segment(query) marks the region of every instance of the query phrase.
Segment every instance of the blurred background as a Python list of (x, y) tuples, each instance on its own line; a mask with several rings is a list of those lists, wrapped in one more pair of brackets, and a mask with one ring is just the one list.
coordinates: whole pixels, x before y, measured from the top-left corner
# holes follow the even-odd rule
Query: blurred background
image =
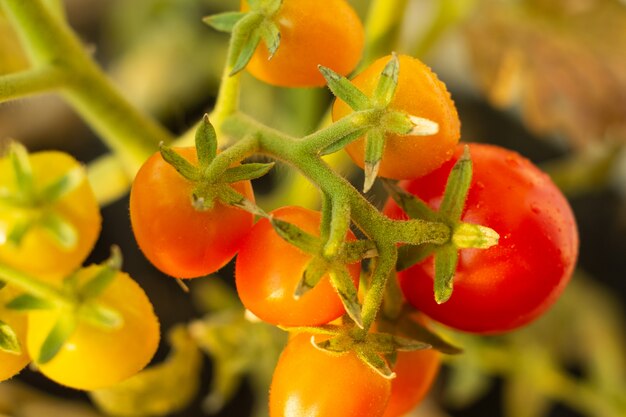
[[(568, 417), (573, 416), (624, 417), (626, 410), (626, 330), (624, 308), (626, 289), (626, 2), (618, 0), (406, 0), (398, 2), (404, 10), (392, 26), (371, 29), (365, 61), (393, 51), (415, 55), (430, 65), (451, 90), (462, 120), (462, 140), (495, 143), (518, 151), (544, 168), (570, 199), (579, 225), (581, 242), (578, 270), (560, 302), (546, 315), (524, 330), (500, 337), (477, 337), (449, 332), (449, 337), (466, 350), (463, 355), (446, 359), (446, 365), (427, 401), (414, 412), (414, 416)], [(273, 365), (287, 336), (278, 329), (246, 320), (233, 290), (232, 265), (219, 272), (219, 276), (191, 281), (191, 293), (185, 293), (174, 280), (159, 273), (144, 259), (131, 235), (127, 196), (103, 206), (103, 233), (88, 263), (104, 261), (112, 244), (120, 245), (125, 258), (124, 267), (146, 290), (161, 321), (164, 339), (154, 362), (154, 371), (124, 387), (88, 394), (57, 386), (30, 369), (0, 386), (0, 414), (15, 417), (48, 416), (202, 416), (266, 416), (266, 393)], [(59, 7), (94, 56), (130, 101), (155, 117), (178, 136), (184, 134), (214, 104), (229, 37), (202, 24), (202, 16), (239, 8), (236, 0), (69, 0), (48, 2)], [(93, 132), (57, 95), (45, 95), (0, 105), (0, 140), (9, 137), (23, 141), (31, 151), (54, 148), (68, 151), (87, 165), (108, 151)], [(242, 89), (242, 109), (271, 126), (295, 135), (305, 135), (325, 123), (331, 95), (327, 89), (287, 89), (266, 86), (244, 73)], [(255, 184), (259, 202), (266, 210), (288, 203), (315, 207), (318, 201), (314, 188), (283, 166)], [(0, 75), (27, 69), (28, 63), (8, 22), (0, 12)], [(361, 183), (360, 173), (345, 156), (338, 155), (328, 160), (343, 174)], [(371, 4), (366, 0), (350, 1), (367, 23)], [(386, 200), (381, 188), (372, 199), (378, 205)]]

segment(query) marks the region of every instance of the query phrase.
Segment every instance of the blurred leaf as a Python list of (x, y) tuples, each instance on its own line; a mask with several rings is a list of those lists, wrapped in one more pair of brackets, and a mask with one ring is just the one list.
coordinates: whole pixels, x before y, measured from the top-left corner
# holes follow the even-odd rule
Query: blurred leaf
[(503, 400), (504, 402), (504, 412), (507, 417), (542, 417), (547, 415), (552, 402), (537, 388), (537, 381), (528, 377), (528, 375), (520, 374), (522, 375), (512, 375), (504, 384)]
[(215, 275), (208, 279), (192, 281), (191, 286), (194, 303), (200, 311), (208, 313), (234, 309), (241, 310), (242, 306), (234, 290), (227, 285)]
[(21, 354), (21, 347), (17, 336), (13, 328), (6, 323), (0, 320), (0, 352), (4, 352), (17, 355)]
[(446, 403), (456, 408), (463, 408), (473, 403), (484, 396), (491, 389), (492, 381), (490, 375), (486, 370), (481, 369), (478, 357), (476, 351), (480, 349), (478, 346), (470, 346), (467, 339), (464, 337), (460, 343), (464, 350), (464, 354), (455, 356), (449, 361), (450, 369), (449, 377), (445, 386), (444, 394)]
[(185, 408), (195, 396), (198, 389), (202, 362), (202, 354), (187, 331), (182, 325), (174, 328), (170, 331), (169, 338), (172, 351), (164, 362), (145, 369), (134, 376), (110, 388), (89, 392), (90, 397), (100, 409), (108, 414), (123, 417), (165, 416)]

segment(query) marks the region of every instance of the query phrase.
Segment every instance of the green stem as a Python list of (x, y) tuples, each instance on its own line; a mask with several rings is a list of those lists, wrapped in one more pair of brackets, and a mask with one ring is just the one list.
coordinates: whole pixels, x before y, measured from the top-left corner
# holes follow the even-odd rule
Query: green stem
[(374, 321), (382, 303), (385, 293), (386, 283), (392, 271), (394, 270), (397, 259), (397, 247), (393, 244), (389, 244), (379, 243), (379, 255), (376, 259), (376, 265), (371, 280), (370, 285), (364, 299), (362, 313), (362, 318), (364, 327), (361, 333), (363, 338)]
[(68, 81), (66, 74), (54, 67), (45, 66), (28, 70), (21, 72), (0, 76), (0, 103), (6, 101), (17, 99), (43, 92), (53, 91), (59, 89), (65, 85)]
[(73, 300), (64, 294), (58, 289), (47, 283), (10, 267), (0, 263), (0, 279), (5, 282), (12, 284), (20, 288), (30, 294), (53, 302), (60, 305), (70, 305), (75, 304)]
[(352, 113), (327, 127), (316, 132), (301, 139), (302, 144), (298, 146), (302, 147), (304, 152), (317, 154), (342, 138), (375, 125), (380, 119), (382, 112), (378, 110), (372, 109)]

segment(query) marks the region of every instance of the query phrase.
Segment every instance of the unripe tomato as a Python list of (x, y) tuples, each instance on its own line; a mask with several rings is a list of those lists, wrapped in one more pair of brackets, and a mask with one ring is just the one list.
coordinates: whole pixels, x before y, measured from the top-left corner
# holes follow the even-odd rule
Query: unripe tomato
[[(398, 56), (400, 62), (397, 90), (389, 108), (433, 121), (439, 124), (438, 134), (426, 136), (404, 136), (388, 134), (385, 139), (385, 146), (378, 174), (379, 176), (396, 179), (407, 179), (414, 178), (427, 174), (452, 157), (456, 145), (460, 137), (460, 123), (456, 108), (446, 87), (424, 63), (410, 56), (402, 55)], [(391, 57), (387, 56), (377, 60), (351, 81), (368, 96), (373, 95), (381, 73)], [(365, 146), (362, 138), (349, 144), (345, 149), (356, 164), (363, 169)], [(353, 112), (349, 106), (338, 98), (334, 103), (332, 112), (333, 120), (338, 120)]]
[[(91, 251), (99, 235), (101, 227), (101, 216), (96, 198), (85, 177), (78, 186), (58, 200), (49, 204), (36, 202), (30, 203), (22, 210), (17, 210), (11, 206), (0, 205), (0, 262), (31, 275), (63, 277), (79, 267)], [(6, 240), (8, 234), (15, 224), (29, 216), (38, 216), (48, 212), (54, 213), (63, 217), (76, 230), (78, 239), (73, 247), (64, 247), (55, 241), (43, 227), (36, 225), (26, 232), (18, 246)], [(80, 165), (71, 155), (56, 151), (43, 151), (29, 155), (35, 188), (39, 191), (54, 181)], [(17, 191), (17, 182), (10, 158), (0, 158), (0, 187), (11, 195)]]
[[(280, 33), (280, 44), (274, 56), (270, 60), (268, 49), (262, 41), (246, 68), (255, 77), (271, 85), (290, 87), (312, 87), (325, 85), (325, 80), (318, 70), (318, 65), (323, 65), (343, 75), (350, 73), (356, 66), (361, 58), (364, 42), (364, 30), (359, 17), (346, 0), (326, 0), (322, 2), (315, 0), (283, 0), (282, 6), (272, 20), (278, 25)], [(248, 10), (247, 2), (243, 2), (243, 9)]]
[[(128, 378), (142, 369), (149, 363), (157, 349), (159, 341), (159, 323), (149, 299), (139, 285), (125, 273), (119, 272), (111, 283), (98, 298), (97, 301), (121, 314), (123, 318), (123, 326), (115, 330), (106, 330), (81, 321), (76, 329), (57, 354), (47, 363), (37, 365), (40, 372), (55, 382), (72, 388), (84, 390), (93, 390), (110, 386)], [(60, 310), (32, 310), (28, 315), (27, 349), (32, 358), (38, 358), (43, 343), (59, 317)], [(96, 274), (99, 266), (91, 266), (78, 271), (78, 283), (82, 284)]]
[[(516, 153), (499, 147), (479, 144), (470, 144), (470, 151), (473, 162), (473, 176), (461, 221), (488, 226), (500, 235), (499, 243), (488, 249), (461, 249), (451, 298), (443, 304), (436, 304), (433, 293), (433, 276), (434, 270), (432, 257), (399, 273), (401, 287), (408, 301), (418, 309), (437, 321), (457, 329), (477, 333), (499, 333), (517, 328), (535, 319), (554, 303), (569, 281), (576, 261), (578, 249), (578, 234), (575, 220), (568, 202), (549, 177), (529, 161)], [(399, 186), (420, 198), (436, 210), (442, 199), (447, 179), (453, 165), (463, 151), (459, 145), (454, 158), (430, 174), (418, 179), (401, 182)], [(392, 218), (406, 217), (401, 209), (390, 200), (384, 212)]]
[[(328, 274), (312, 289), (298, 299), (294, 298), (293, 294), (312, 256), (287, 242), (276, 233), (268, 219), (261, 219), (253, 227), (242, 246), (237, 257), (235, 274), (238, 294), (244, 306), (261, 319), (274, 324), (288, 326), (309, 326), (325, 324), (343, 315), (345, 311), (340, 299), (330, 282)], [(308, 233), (318, 236), (321, 219), (321, 213), (300, 207), (290, 206), (277, 209), (271, 213), (275, 218), (295, 224)], [(358, 285), (360, 270), (359, 262), (348, 266), (354, 283)], [(346, 240), (356, 240), (355, 236), (350, 231)]]
[[(134, 234), (138, 244), (145, 256), (161, 271), (176, 278), (193, 278), (207, 275), (221, 268), (234, 257), (243, 239), (253, 225), (253, 214), (216, 201), (212, 210), (198, 211), (192, 205), (192, 194), (194, 184), (183, 177), (157, 152), (146, 161), (137, 174), (132, 186), (130, 196), (130, 216)], [(233, 188), (248, 199), (254, 202), (254, 197), (249, 180), (233, 184)], [(176, 148), (177, 152), (194, 164), (198, 161), (195, 148)]]
[(22, 354), (16, 354), (10, 353), (0, 350), (0, 381), (3, 381), (15, 375), (19, 372), (31, 361), (26, 351), (26, 342), (27, 320), (25, 314), (5, 308), (5, 304), (20, 293), (9, 286), (6, 286), (0, 290), (0, 320), (9, 325), (16, 334), (22, 350)]
[(333, 355), (319, 350), (312, 345), (309, 334), (298, 334), (290, 340), (280, 357), (272, 378), (269, 405), (271, 417), (382, 417), (391, 391), (391, 381), (382, 377), (365, 364), (352, 352), (339, 355)]

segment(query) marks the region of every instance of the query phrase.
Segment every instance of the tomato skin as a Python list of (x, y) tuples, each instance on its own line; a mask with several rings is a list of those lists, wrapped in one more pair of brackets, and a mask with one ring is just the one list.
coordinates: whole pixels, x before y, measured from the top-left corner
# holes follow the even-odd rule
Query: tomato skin
[[(193, 184), (182, 176), (157, 152), (146, 161), (137, 174), (132, 186), (130, 196), (130, 214), (134, 235), (141, 250), (154, 266), (163, 272), (177, 278), (191, 278), (203, 276), (216, 271), (225, 265), (234, 257), (243, 239), (252, 226), (254, 218), (252, 214), (236, 208), (224, 205), (216, 201), (214, 208), (206, 211), (196, 211), (191, 204)], [(233, 188), (250, 200), (255, 201), (250, 181), (243, 181), (233, 184)], [(178, 148), (174, 150), (193, 163), (197, 162), (195, 148)]]
[(320, 351), (311, 344), (311, 334), (298, 334), (289, 341), (279, 360), (274, 372), (270, 389), (270, 417), (379, 417), (383, 415), (391, 390), (391, 381), (383, 378), (366, 365), (352, 352), (337, 356)]
[[(78, 243), (71, 249), (60, 247), (43, 228), (36, 226), (27, 232), (18, 247), (7, 242), (2, 244), (2, 237), (19, 217), (19, 212), (10, 208), (0, 208), (0, 262), (26, 273), (42, 277), (63, 277), (79, 267), (91, 251), (100, 233), (102, 220), (96, 198), (86, 179), (81, 184), (57, 201), (49, 205), (48, 209), (62, 216), (73, 225), (78, 232)], [(36, 189), (41, 188), (80, 165), (73, 157), (65, 153), (56, 151), (41, 151), (29, 155)], [(6, 187), (10, 194), (17, 187), (14, 172), (9, 158), (0, 158), (0, 187)]]
[[(407, 179), (414, 178), (427, 174), (452, 157), (456, 145), (460, 137), (460, 123), (456, 108), (446, 87), (428, 67), (420, 61), (410, 56), (399, 55), (400, 66), (397, 90), (389, 108), (434, 121), (439, 124), (439, 133), (428, 136), (402, 136), (390, 134), (386, 136), (384, 152), (379, 170), (379, 176), (396, 179)], [(374, 93), (380, 74), (391, 57), (387, 56), (377, 60), (351, 81), (369, 97)], [(345, 149), (352, 159), (359, 167), (363, 168), (365, 147), (363, 137), (349, 144)], [(352, 113), (352, 109), (342, 100), (336, 99), (332, 111), (333, 120), (336, 121)]]
[[(286, 87), (312, 87), (325, 85), (325, 80), (318, 69), (318, 65), (323, 65), (345, 76), (354, 69), (360, 60), (364, 44), (364, 30), (358, 15), (346, 0), (326, 0), (322, 6), (318, 0), (285, 0), (273, 20), (278, 25), (281, 36), (280, 45), (274, 56), (270, 60), (268, 50), (264, 43), (260, 43), (246, 68), (255, 77), (269, 84)], [(247, 10), (245, 2), (242, 9)]]
[[(310, 291), (297, 300), (292, 296), (305, 269), (312, 257), (284, 240), (275, 232), (268, 219), (261, 219), (252, 229), (243, 244), (237, 257), (235, 274), (238, 294), (244, 306), (261, 319), (270, 323), (287, 326), (311, 326), (325, 324), (343, 315), (345, 310), (327, 275)], [(290, 206), (278, 209), (272, 212), (273, 217), (295, 224), (312, 235), (319, 236), (321, 213), (300, 207)], [(348, 266), (355, 285), (359, 284), (360, 264), (356, 263)], [(355, 236), (350, 231), (347, 240), (356, 240)]]
[(8, 285), (0, 289), (0, 320), (9, 325), (16, 334), (22, 350), (21, 354), (17, 355), (0, 350), (0, 382), (12, 377), (21, 371), (30, 361), (30, 359), (26, 351), (26, 343), (27, 321), (25, 314), (5, 308), (6, 303), (10, 301), (16, 296), (21, 293)]
[[(519, 327), (535, 319), (554, 303), (570, 279), (578, 253), (578, 234), (574, 216), (566, 199), (546, 174), (517, 153), (495, 146), (476, 144), (470, 144), (474, 172), (462, 221), (492, 227), (500, 236), (499, 244), (488, 249), (461, 249), (452, 298), (438, 306), (433, 297), (433, 257), (399, 273), (401, 287), (408, 301), (419, 310), (445, 325), (468, 332), (489, 334), (505, 332)], [(432, 173), (421, 178), (400, 183), (401, 187), (418, 196), (433, 208), (438, 209), (450, 169), (463, 150), (460, 145), (454, 158)], [(390, 201), (384, 211), (391, 218), (405, 217), (400, 208)]]
[[(149, 363), (157, 349), (160, 337), (159, 322), (153, 310), (152, 305), (141, 287), (125, 273), (119, 272), (112, 282), (98, 298), (98, 302), (115, 310), (123, 316), (124, 322), (121, 328), (114, 330), (102, 330), (84, 322), (80, 322), (76, 330), (53, 359), (46, 363), (38, 365), (39, 371), (55, 382), (73, 388), (83, 390), (93, 390), (110, 386), (130, 377), (142, 369)], [(32, 358), (38, 358), (43, 342), (59, 317), (59, 310), (31, 310), (28, 315), (27, 349)], [(83, 283), (94, 275), (100, 267), (95, 265), (83, 269), (78, 272), (79, 283)]]

